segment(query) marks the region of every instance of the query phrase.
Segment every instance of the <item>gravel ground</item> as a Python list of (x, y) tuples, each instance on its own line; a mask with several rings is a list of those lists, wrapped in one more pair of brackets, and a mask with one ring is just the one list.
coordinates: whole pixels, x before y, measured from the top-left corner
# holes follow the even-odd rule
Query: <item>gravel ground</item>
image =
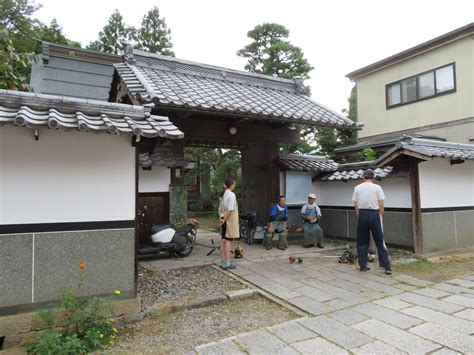
[(247, 288), (246, 286), (210, 266), (196, 267), (185, 269), (180, 269), (152, 272), (142, 268), (139, 269), (138, 285), (138, 292), (139, 296), (142, 300), (142, 309), (145, 309), (156, 303), (179, 300), (181, 298), (190, 296), (197, 297), (222, 294), (227, 291)]
[(130, 328), (122, 330), (118, 341), (110, 351), (114, 353), (139, 354), (181, 354), (189, 352), (196, 346), (245, 332), (285, 322), (298, 317), (296, 314), (276, 304), (261, 296), (256, 296), (246, 300), (227, 302), (207, 307), (179, 312), (156, 318), (148, 318)]

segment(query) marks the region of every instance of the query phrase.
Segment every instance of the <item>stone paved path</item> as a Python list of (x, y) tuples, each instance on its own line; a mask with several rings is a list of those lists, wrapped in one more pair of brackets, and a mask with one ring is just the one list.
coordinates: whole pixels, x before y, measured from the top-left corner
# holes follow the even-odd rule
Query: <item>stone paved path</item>
[(336, 258), (313, 255), (304, 258), (303, 264), (290, 264), (287, 255), (273, 255), (260, 251), (258, 258), (244, 258), (238, 262), (238, 268), (232, 272), (266, 291), (307, 312), (309, 316), (294, 321), (236, 336), (200, 346), (195, 349), (198, 354), (363, 354), (455, 354), (459, 353), (474, 354), (474, 274), (437, 284), (404, 275), (384, 275), (383, 270), (374, 264), (369, 272), (361, 273), (354, 265), (338, 264)]

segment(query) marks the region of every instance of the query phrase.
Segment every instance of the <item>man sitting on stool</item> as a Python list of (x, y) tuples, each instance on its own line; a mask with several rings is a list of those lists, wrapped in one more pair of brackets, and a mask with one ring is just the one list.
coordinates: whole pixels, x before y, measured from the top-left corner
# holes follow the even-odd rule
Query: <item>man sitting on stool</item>
[(284, 250), (288, 247), (287, 242), (287, 231), (288, 209), (286, 205), (286, 200), (285, 196), (279, 196), (278, 201), (272, 208), (267, 226), (264, 237), (264, 243), (266, 250), (272, 249), (273, 245), (273, 233), (278, 234), (279, 236), (277, 245), (277, 249)]
[(301, 216), (303, 220), (304, 240), (303, 247), (307, 248), (312, 247), (316, 244), (317, 248), (324, 248), (322, 244), (323, 240), (323, 231), (319, 224), (320, 218), (322, 217), (320, 209), (316, 204), (316, 195), (311, 192), (308, 196), (308, 201), (302, 208), (301, 212)]

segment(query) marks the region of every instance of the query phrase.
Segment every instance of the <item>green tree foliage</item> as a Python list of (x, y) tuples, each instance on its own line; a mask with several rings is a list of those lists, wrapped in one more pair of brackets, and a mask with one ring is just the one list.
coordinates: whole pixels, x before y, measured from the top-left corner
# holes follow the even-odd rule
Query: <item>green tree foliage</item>
[(371, 148), (364, 148), (358, 155), (358, 160), (361, 161), (372, 161), (376, 159), (376, 152)]
[(132, 27), (127, 26), (124, 22), (123, 17), (118, 9), (115, 9), (111, 16), (109, 17), (108, 22), (98, 34), (98, 40), (90, 43), (86, 48), (109, 53), (118, 54), (122, 53), (122, 45), (119, 40), (124, 39), (133, 42), (136, 37), (136, 30)]
[(7, 30), (5, 29), (0, 30), (0, 88), (3, 89), (29, 91), (28, 80), (26, 73), (28, 73), (32, 56), (31, 54), (21, 53), (17, 53)]
[(238, 51), (236, 55), (248, 59), (245, 69), (251, 72), (269, 75), (274, 75), (284, 78), (292, 78), (298, 76), (308, 80), (309, 72), (313, 69), (300, 48), (290, 43), (287, 39), (290, 31), (283, 26), (275, 23), (264, 23), (257, 26), (247, 33), (247, 37), (254, 41)]
[(39, 23), (36, 30), (36, 36), (37, 38), (47, 42), (66, 45), (75, 47), (80, 49), (81, 45), (79, 42), (73, 41), (67, 38), (64, 34), (62, 28), (58, 23), (56, 19), (53, 19), (49, 25), (43, 24), (44, 23)]
[(158, 53), (160, 54), (174, 57), (175, 55), (172, 49), (173, 46), (171, 40), (171, 31), (167, 27), (165, 19), (160, 17), (160, 13), (158, 7), (154, 6), (142, 19), (141, 26), (137, 33), (137, 38), (138, 42), (135, 47), (153, 53)]
[[(357, 87), (355, 84), (351, 90), (350, 96), (348, 99), (349, 105), (349, 109), (347, 112), (347, 117), (353, 121), (353, 122), (357, 122)], [(350, 132), (344, 131), (338, 131), (338, 138), (340, 142), (340, 146), (346, 146), (353, 145), (357, 143), (357, 131)]]

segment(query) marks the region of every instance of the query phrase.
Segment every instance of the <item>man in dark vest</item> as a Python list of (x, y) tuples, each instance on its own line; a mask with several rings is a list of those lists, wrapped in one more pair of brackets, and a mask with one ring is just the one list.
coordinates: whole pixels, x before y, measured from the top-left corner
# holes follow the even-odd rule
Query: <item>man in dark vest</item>
[(277, 203), (272, 207), (264, 237), (264, 245), (267, 250), (272, 249), (273, 245), (273, 233), (278, 234), (277, 249), (284, 250), (288, 247), (287, 242), (287, 231), (288, 209), (285, 196), (280, 196)]

